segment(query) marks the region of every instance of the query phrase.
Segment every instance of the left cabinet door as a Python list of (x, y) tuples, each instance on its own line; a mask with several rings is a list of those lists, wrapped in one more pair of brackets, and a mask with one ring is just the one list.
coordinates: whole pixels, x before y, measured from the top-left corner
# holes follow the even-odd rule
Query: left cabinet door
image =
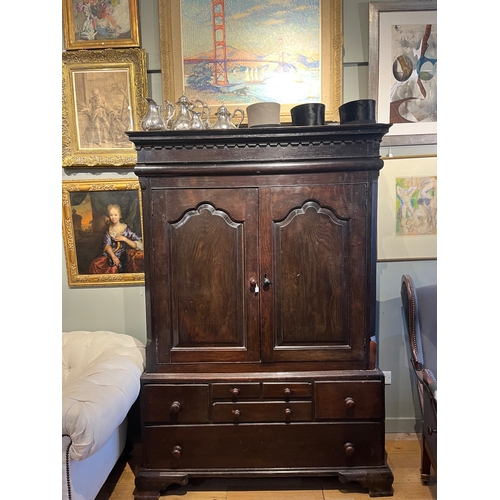
[(153, 334), (156, 339), (157, 362), (161, 364), (170, 363), (231, 362), (258, 361), (260, 357), (259, 312), (259, 299), (253, 284), (258, 278), (258, 189), (152, 189), (152, 258), (150, 262), (152, 317)]

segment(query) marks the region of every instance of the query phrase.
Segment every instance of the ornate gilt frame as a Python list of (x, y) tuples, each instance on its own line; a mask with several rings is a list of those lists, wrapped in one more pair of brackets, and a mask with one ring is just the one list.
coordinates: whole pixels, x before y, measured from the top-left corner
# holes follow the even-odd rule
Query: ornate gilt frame
[[(93, 180), (84, 180), (62, 181), (62, 210), (63, 236), (68, 282), (69, 287), (86, 287), (128, 285), (143, 285), (145, 280), (144, 273), (94, 274), (85, 274), (79, 270), (77, 246), (88, 245), (89, 237), (77, 236), (73, 219), (73, 207), (71, 203), (71, 193), (98, 193), (115, 192), (112, 202), (116, 203), (120, 198), (120, 192), (129, 191), (137, 191), (137, 206), (140, 213), (140, 225), (141, 235), (143, 235), (142, 195), (138, 180), (131, 178), (121, 178), (123, 179)], [(92, 238), (100, 243), (95, 250), (95, 257), (102, 253), (102, 237), (97, 236)], [(94, 223), (94, 217), (91, 222)]]
[[(125, 129), (139, 130), (141, 120), (147, 109), (146, 97), (147, 93), (146, 55), (144, 49), (132, 48), (130, 49), (114, 49), (67, 51), (62, 53), (62, 167), (133, 167), (136, 162), (136, 153), (133, 145), (125, 136), (121, 142), (109, 143), (101, 147), (84, 145), (82, 140), (85, 130), (82, 121), (91, 93), (96, 86), (110, 103), (117, 99), (123, 102), (131, 124), (124, 124)], [(126, 89), (121, 88), (115, 81), (126, 82)]]
[[(128, 0), (129, 13), (128, 18), (130, 26), (130, 36), (121, 38), (103, 38), (84, 40), (86, 39), (77, 39), (77, 26), (75, 26), (75, 11), (78, 4), (83, 4), (83, 0), (76, 1), (72, 0), (63, 0), (62, 9), (63, 7), (63, 22), (65, 47), (67, 50), (86, 49), (123, 48), (130, 47), (139, 47), (139, 26), (137, 0)], [(80, 14), (82, 21), (85, 17), (85, 13), (81, 11)]]
[[(321, 100), (326, 106), (326, 112), (325, 117), (327, 121), (339, 121), (338, 109), (342, 102), (342, 50), (343, 46), (342, 23), (342, 0), (320, 0), (321, 30)], [(181, 0), (159, 0), (160, 48), (163, 101), (176, 102), (184, 91), (181, 19)], [(281, 123), (291, 123), (290, 109), (299, 102), (281, 104)], [(238, 106), (225, 105), (232, 112)], [(212, 107), (214, 106), (209, 101), (205, 103)], [(191, 98), (196, 98), (196, 96), (187, 96)]]

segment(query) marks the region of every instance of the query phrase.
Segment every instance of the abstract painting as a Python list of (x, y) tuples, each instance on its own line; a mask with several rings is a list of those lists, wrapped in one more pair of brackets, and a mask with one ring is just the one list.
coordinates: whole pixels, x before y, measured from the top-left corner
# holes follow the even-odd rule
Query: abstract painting
[(432, 260), (437, 258), (437, 217), (437, 156), (419, 157), (384, 158), (384, 166), (380, 172), (378, 196), (377, 231), (377, 261)]
[(390, 123), (404, 123), (437, 122), (437, 25), (427, 24), (429, 25), (393, 25), (392, 30), (392, 61), (393, 84), (390, 92)]
[(369, 66), (368, 97), (376, 101), (376, 120), (380, 123), (391, 123), (392, 127), (382, 140), (382, 146), (402, 145), (437, 144), (437, 84), (438, 80), (437, 61), (437, 9), (435, 1), (425, 2), (369, 2)]
[(437, 234), (437, 176), (423, 177), (399, 177), (395, 179), (396, 199), (396, 236), (427, 235), (432, 235)]

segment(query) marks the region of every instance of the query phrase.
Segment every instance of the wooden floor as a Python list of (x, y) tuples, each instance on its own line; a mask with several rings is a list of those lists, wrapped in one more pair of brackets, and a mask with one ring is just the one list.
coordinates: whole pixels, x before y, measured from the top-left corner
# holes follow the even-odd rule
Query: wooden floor
[[(336, 478), (293, 478), (229, 479), (193, 479), (185, 486), (172, 485), (161, 495), (160, 500), (324, 500), (370, 500), (367, 490), (354, 483), (343, 484)], [(437, 500), (437, 479), (433, 476), (427, 485), (421, 484), (419, 471), (421, 451), (419, 436), (415, 434), (386, 434), (386, 449), (388, 457), (388, 464), (394, 475), (394, 497), (388, 497), (397, 500)], [(140, 460), (140, 444), (136, 444), (128, 456), (119, 460), (107, 481), (95, 500), (133, 500), (134, 479)]]

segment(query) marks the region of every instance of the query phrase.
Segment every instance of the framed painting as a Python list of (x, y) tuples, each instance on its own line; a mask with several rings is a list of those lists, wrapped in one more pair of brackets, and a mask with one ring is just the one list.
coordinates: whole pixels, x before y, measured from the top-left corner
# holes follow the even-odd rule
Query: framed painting
[(400, 145), (437, 144), (437, 11), (435, 2), (378, 2), (369, 4), (369, 97), (377, 102), (376, 117), (378, 123), (393, 123), (389, 132), (382, 140), (382, 146)]
[(342, 103), (342, 0), (275, 0), (271, 2), (256, 0), (159, 0), (160, 47), (163, 99), (174, 103), (184, 94), (191, 99), (201, 99), (212, 111), (212, 117), (222, 104), (232, 113), (239, 107), (244, 110), (250, 104), (258, 102), (279, 102), (281, 106), (280, 122), (291, 122), (290, 109), (297, 104), (322, 101), (326, 107), (325, 120), (338, 121), (338, 108)]
[(62, 6), (63, 10), (63, 20), (65, 47), (67, 50), (84, 49), (93, 49), (139, 47), (139, 29), (137, 0), (63, 0)]
[(147, 81), (145, 59), (145, 50), (137, 48), (129, 49), (114, 49), (70, 51), (63, 52), (62, 75), (62, 167), (133, 167), (136, 162), (136, 153), (133, 143), (129, 141), (126, 131), (139, 129), (141, 120), (147, 110)]
[(124, 179), (63, 181), (62, 190), (63, 226), (63, 236), (69, 287), (84, 286), (131, 285), (144, 284), (144, 253), (141, 191), (137, 179)]
[(420, 260), (431, 260), (437, 258), (437, 157), (412, 157), (384, 159), (384, 166), (381, 171), (379, 181), (378, 206), (378, 223), (377, 252), (379, 261)]

